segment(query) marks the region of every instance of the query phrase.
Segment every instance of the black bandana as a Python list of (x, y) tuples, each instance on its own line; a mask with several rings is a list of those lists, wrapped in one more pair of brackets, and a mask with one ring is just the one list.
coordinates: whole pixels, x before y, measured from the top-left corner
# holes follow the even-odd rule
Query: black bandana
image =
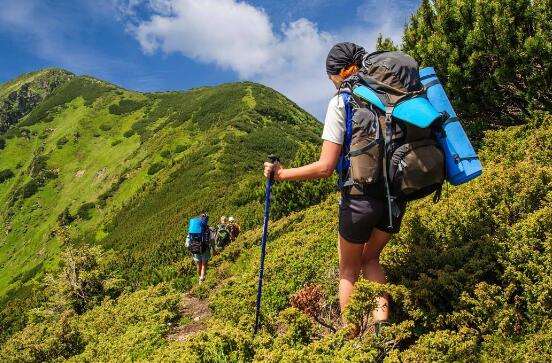
[(356, 64), (361, 67), (362, 57), (364, 56), (365, 52), (364, 48), (353, 43), (347, 42), (342, 42), (344, 43), (339, 43), (333, 46), (328, 55), (326, 61), (326, 68), (327, 74), (334, 75), (338, 74), (344, 68), (352, 64)]

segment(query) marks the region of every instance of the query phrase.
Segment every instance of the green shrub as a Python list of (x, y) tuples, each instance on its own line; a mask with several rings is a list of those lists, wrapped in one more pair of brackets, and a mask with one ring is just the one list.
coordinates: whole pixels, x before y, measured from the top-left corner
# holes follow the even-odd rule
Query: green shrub
[(121, 139), (117, 139), (117, 140), (112, 141), (111, 145), (112, 147), (117, 145), (123, 142), (122, 141)]
[(6, 143), (5, 139), (1, 138), (0, 139), (0, 150), (4, 149), (6, 144)]
[(0, 184), (6, 181), (15, 176), (13, 172), (9, 169), (5, 169), (5, 170), (0, 171)]
[(122, 115), (131, 113), (143, 107), (147, 104), (147, 100), (136, 100), (122, 99), (118, 104), (109, 106), (109, 113), (116, 115)]
[[(334, 192), (337, 180), (335, 176), (331, 178), (312, 181), (308, 181), (299, 183), (295, 182), (289, 182), (277, 183), (274, 185), (273, 194), (274, 198), (271, 204), (271, 210), (272, 218), (278, 219), (295, 211), (298, 211), (319, 203), (327, 197), (330, 193)], [(311, 163), (319, 159), (320, 151), (321, 147), (310, 144), (305, 144), (300, 147), (297, 152), (294, 159), (288, 167), (297, 167)], [(261, 190), (258, 196), (259, 202), (264, 202), (265, 193)]]
[(56, 144), (58, 149), (61, 149), (68, 141), (67, 137), (64, 136), (62, 137), (61, 138), (57, 140)]
[(106, 206), (107, 200), (108, 199), (113, 196), (115, 192), (119, 189), (120, 185), (126, 180), (126, 176), (125, 175), (121, 175), (117, 180), (117, 181), (113, 182), (109, 189), (105, 192), (99, 195), (98, 198), (98, 206), (102, 208)]
[(74, 221), (75, 217), (71, 215), (71, 214), (68, 207), (66, 207), (63, 211), (58, 217), (57, 219), (60, 226), (65, 226), (70, 224)]
[(183, 152), (188, 149), (188, 146), (184, 145), (177, 145), (174, 152), (178, 154), (179, 153)]
[(39, 191), (40, 185), (37, 181), (33, 179), (24, 185), (21, 190), (21, 196), (25, 199), (30, 197)]
[(95, 208), (95, 203), (91, 202), (87, 202), (87, 203), (82, 204), (77, 211), (76, 216), (84, 220), (89, 220), (93, 217), (91, 215), (91, 211)]
[(164, 158), (170, 158), (171, 154), (171, 151), (169, 150), (163, 150), (160, 155)]
[(551, 109), (552, 99), (549, 90), (552, 66), (551, 30), (547, 26), (550, 18), (550, 3), (546, 1), (521, 1), (491, 0), (482, 2), (464, 1), (451, 2), (424, 0), (405, 28), (403, 50), (407, 51), (424, 66), (431, 66), (435, 68), (463, 121), (474, 138), (482, 136), (481, 129), (516, 124), (524, 121), (529, 109)]
[(135, 131), (131, 129), (124, 132), (123, 136), (126, 138), (128, 138), (132, 137), (135, 133)]
[(106, 123), (102, 123), (104, 124), (101, 124), (99, 128), (100, 128), (100, 130), (104, 131), (108, 131), (112, 129), (112, 125)]
[(81, 334), (78, 331), (75, 326), (75, 322), (71, 319), (73, 315), (71, 312), (65, 312), (61, 319), (53, 322), (32, 323), (26, 326), (22, 331), (17, 333), (6, 342), (0, 351), (0, 361), (7, 362), (15, 362), (28, 363), (52, 361), (70, 357), (81, 352), (84, 348)]
[(152, 175), (156, 173), (164, 168), (164, 164), (159, 162), (155, 163), (153, 163), (149, 168), (147, 173), (149, 174), (147, 175)]

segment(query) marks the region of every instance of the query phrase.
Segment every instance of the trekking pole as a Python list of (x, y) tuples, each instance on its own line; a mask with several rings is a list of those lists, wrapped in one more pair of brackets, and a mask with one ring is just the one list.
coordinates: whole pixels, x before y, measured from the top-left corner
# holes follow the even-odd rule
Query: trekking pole
[(256, 303), (256, 313), (254, 330), (254, 334), (256, 334), (258, 330), (259, 325), (260, 307), (261, 300), (262, 284), (264, 269), (264, 263), (266, 248), (267, 231), (268, 227), (269, 213), (270, 205), (271, 187), (273, 182), (274, 172), (275, 167), (279, 161), (278, 157), (275, 155), (269, 155), (268, 158), (271, 163), (273, 163), (273, 167), (267, 183), (265, 205), (264, 220), (263, 233), (261, 245), (261, 254), (259, 275), (257, 296)]

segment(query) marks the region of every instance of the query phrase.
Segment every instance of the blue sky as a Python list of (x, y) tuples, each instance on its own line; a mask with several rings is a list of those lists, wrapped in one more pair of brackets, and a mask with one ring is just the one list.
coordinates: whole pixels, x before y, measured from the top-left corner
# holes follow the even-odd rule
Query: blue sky
[(280, 91), (317, 117), (323, 119), (327, 102), (334, 91), (325, 74), (324, 63), (327, 52), (334, 43), (340, 41), (354, 41), (371, 51), (379, 32), (400, 42), (403, 27), (421, 0), (370, 0), (348, 1), (342, 0), (278, 1), (256, 0), (242, 1), (228, 0), (0, 0), (0, 83), (24, 73), (46, 67), (61, 67), (78, 74), (87, 74), (138, 91), (178, 90), (242, 80), (250, 80), (266, 84)]

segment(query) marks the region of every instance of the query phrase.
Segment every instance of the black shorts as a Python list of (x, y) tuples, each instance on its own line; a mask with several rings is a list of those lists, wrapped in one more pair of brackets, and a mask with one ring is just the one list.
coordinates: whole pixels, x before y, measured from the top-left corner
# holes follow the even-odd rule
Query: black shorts
[(342, 237), (348, 241), (354, 243), (364, 243), (368, 241), (374, 227), (382, 231), (390, 233), (395, 233), (399, 232), (406, 205), (405, 202), (399, 202), (398, 205), (400, 213), (397, 217), (393, 217), (393, 228), (389, 228), (389, 215), (387, 207), (387, 200), (368, 196), (350, 196), (343, 192), (341, 198), (339, 208), (339, 232)]

